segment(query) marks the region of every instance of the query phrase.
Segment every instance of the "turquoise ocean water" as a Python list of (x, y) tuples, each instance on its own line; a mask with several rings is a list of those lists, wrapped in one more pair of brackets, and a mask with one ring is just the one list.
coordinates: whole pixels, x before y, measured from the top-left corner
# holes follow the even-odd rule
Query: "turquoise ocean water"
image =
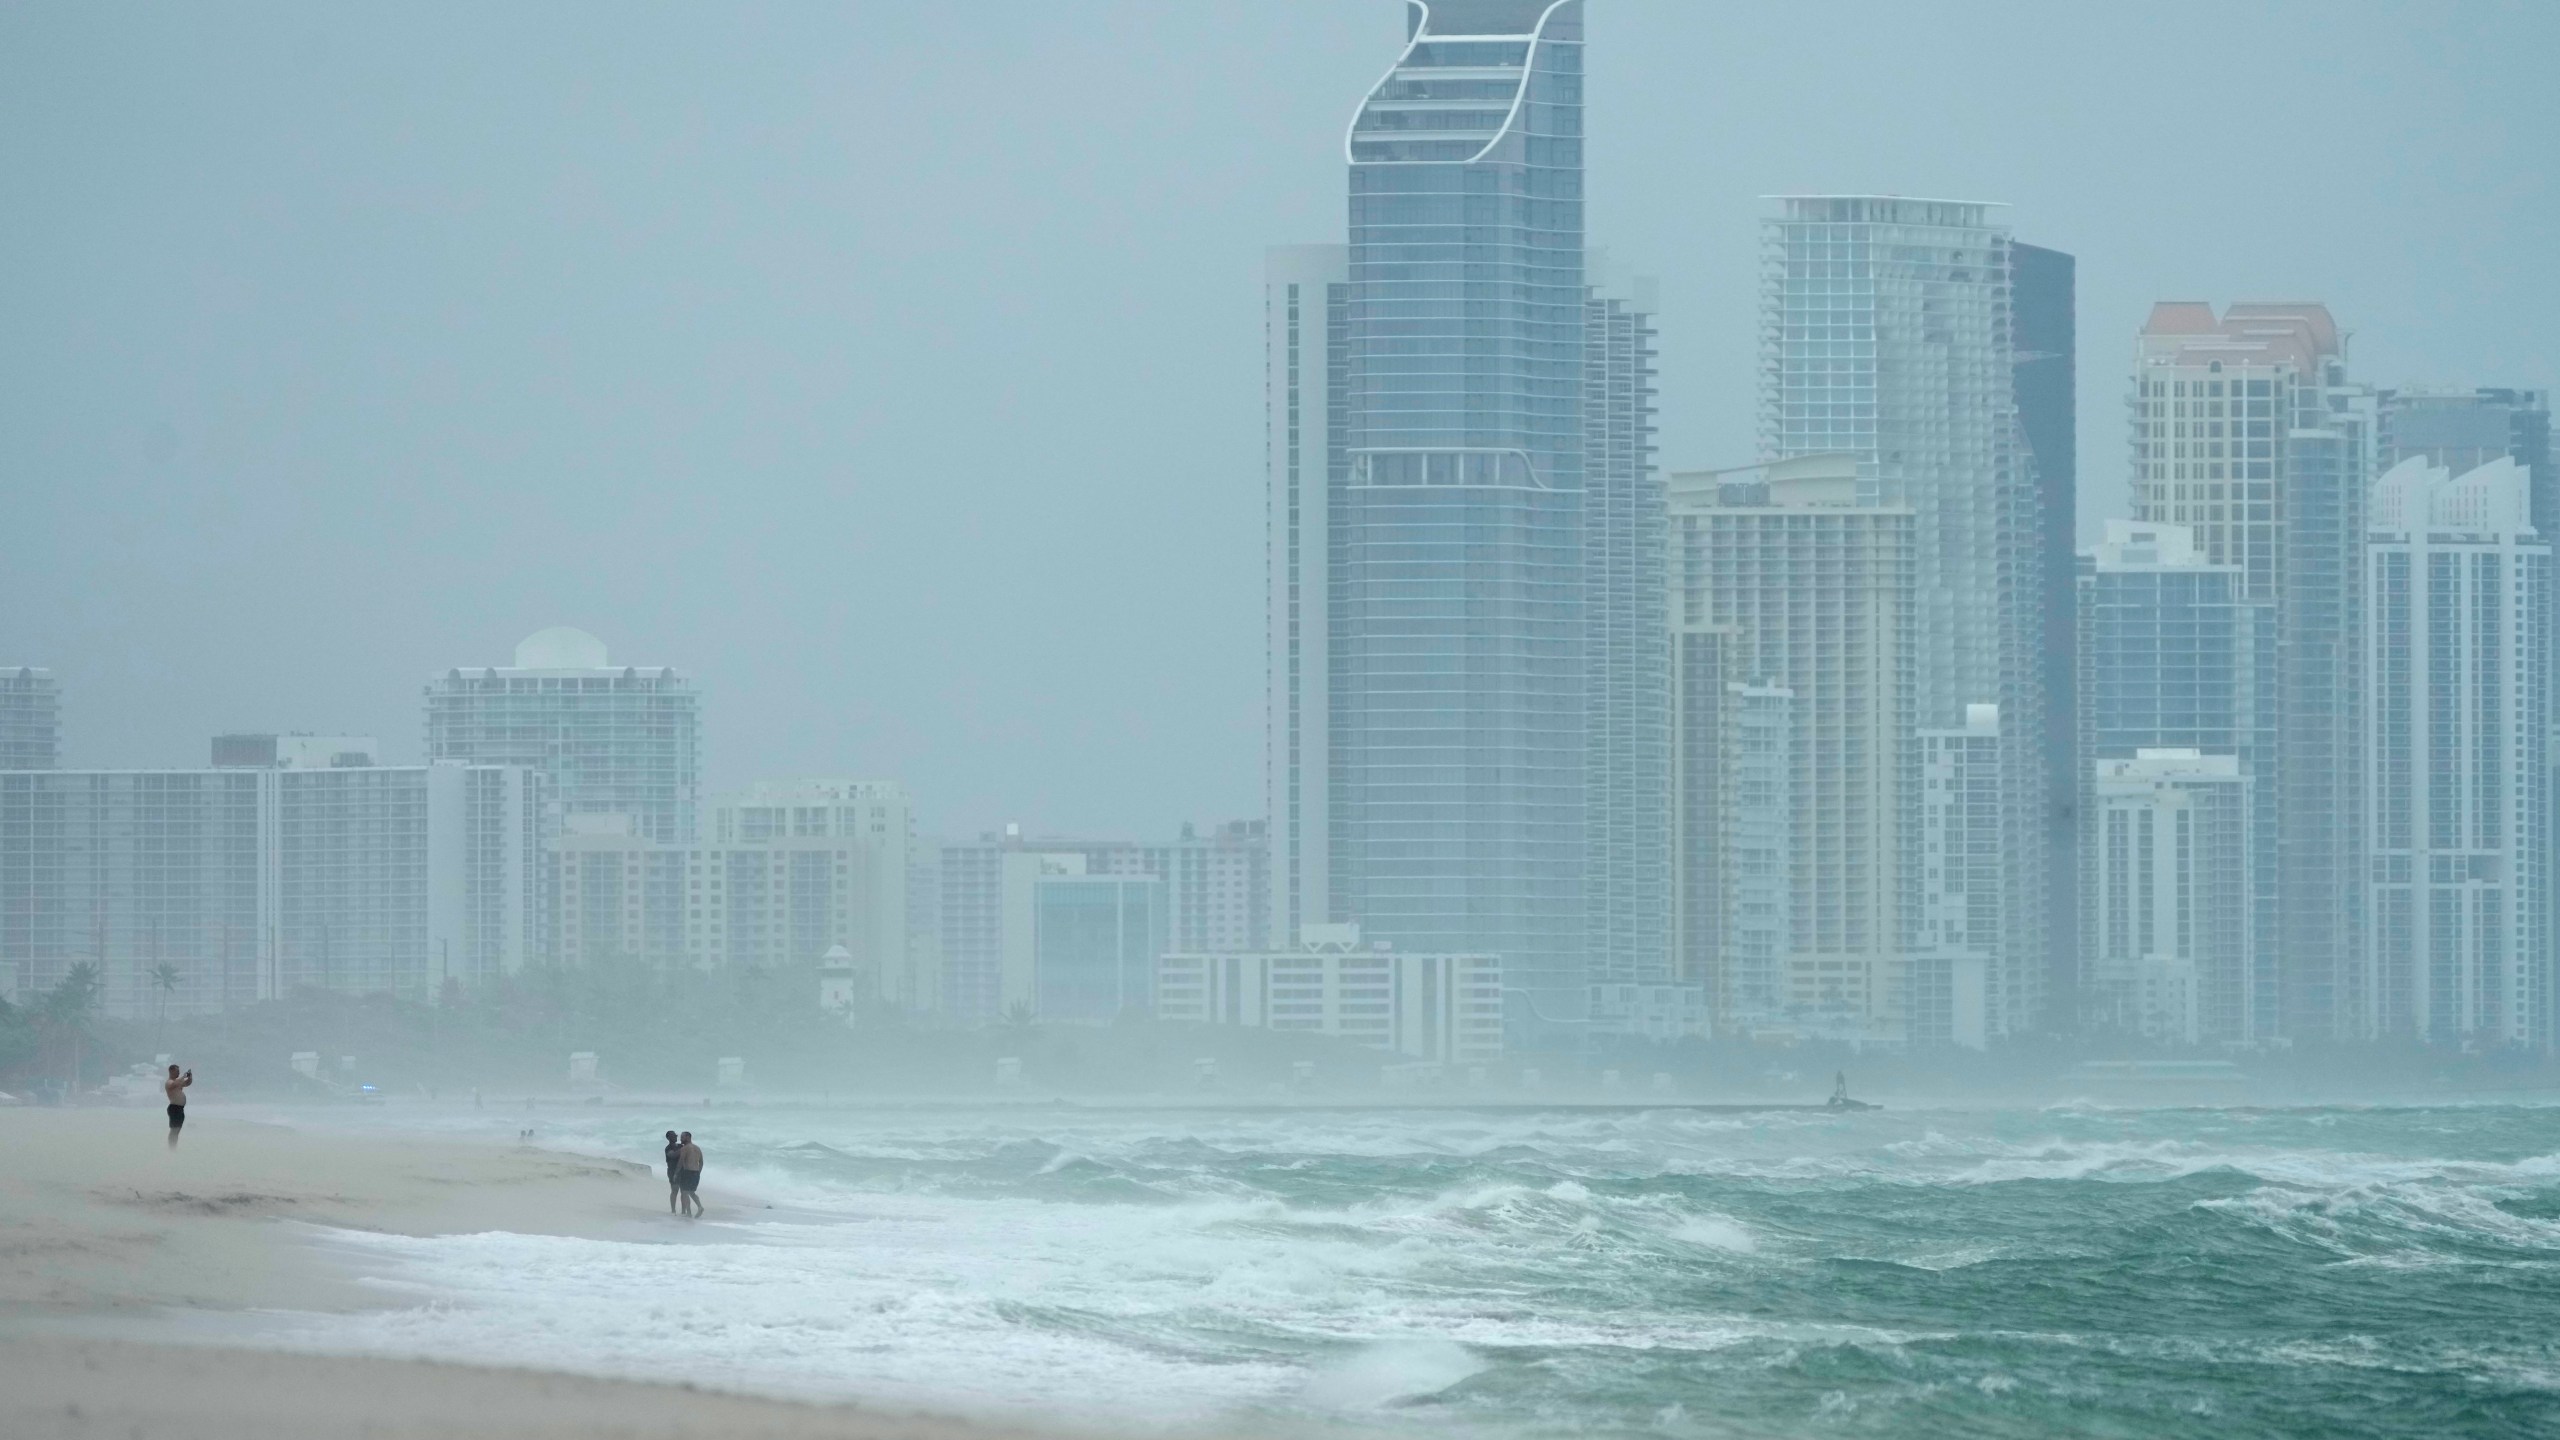
[[(2560, 1436), (2560, 1108), (2477, 1107), (2259, 1110), (1906, 1110), (1830, 1113), (1069, 1110), (543, 1112), (540, 1142), (653, 1163), (664, 1127), (695, 1128), (711, 1154), (708, 1222), (608, 1242), (520, 1236), (328, 1237), (394, 1304), (352, 1320), (278, 1322), (283, 1342), (640, 1375), (770, 1393), (882, 1400), (1012, 1417), (1070, 1416), (1114, 1432), (1194, 1428), (1477, 1436)], [(510, 1134), (514, 1115), (418, 1122)]]

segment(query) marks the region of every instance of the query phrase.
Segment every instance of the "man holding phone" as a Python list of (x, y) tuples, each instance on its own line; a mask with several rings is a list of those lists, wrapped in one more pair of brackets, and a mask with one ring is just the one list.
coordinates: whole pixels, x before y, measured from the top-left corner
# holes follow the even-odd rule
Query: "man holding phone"
[(178, 1065), (173, 1063), (168, 1066), (167, 1077), (164, 1082), (164, 1093), (167, 1099), (168, 1133), (168, 1146), (174, 1150), (185, 1121), (186, 1091), (194, 1082), (191, 1069), (182, 1074)]

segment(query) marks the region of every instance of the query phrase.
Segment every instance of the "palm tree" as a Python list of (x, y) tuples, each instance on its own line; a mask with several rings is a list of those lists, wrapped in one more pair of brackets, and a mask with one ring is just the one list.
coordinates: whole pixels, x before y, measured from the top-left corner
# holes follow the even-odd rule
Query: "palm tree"
[(39, 1009), (39, 1024), (52, 1035), (69, 1038), (71, 1061), (69, 1084), (71, 1089), (77, 1090), (82, 1046), (88, 1020), (96, 1009), (103, 984), (98, 967), (94, 963), (83, 961), (70, 966), (57, 986), (43, 997)]
[(152, 967), (148, 973), (158, 993), (156, 1029), (158, 1046), (165, 1047), (165, 1028), (167, 1004), (182, 979), (182, 971), (172, 962), (164, 960)]

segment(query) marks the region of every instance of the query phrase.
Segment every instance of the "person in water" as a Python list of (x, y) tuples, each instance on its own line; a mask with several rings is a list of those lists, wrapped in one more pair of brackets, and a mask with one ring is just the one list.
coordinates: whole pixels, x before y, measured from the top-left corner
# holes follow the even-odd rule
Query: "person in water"
[(670, 1130), (665, 1133), (664, 1158), (666, 1176), (669, 1187), (669, 1203), (670, 1213), (679, 1213), (681, 1189), (680, 1182), (680, 1162), (683, 1146), (676, 1131)]
[(168, 1145), (173, 1150), (178, 1142), (185, 1121), (186, 1091), (192, 1084), (193, 1078), (191, 1069), (182, 1074), (179, 1066), (173, 1063), (168, 1066), (163, 1088), (167, 1103)]
[(694, 1141), (690, 1131), (681, 1133), (677, 1165), (678, 1186), (684, 1206), (683, 1213), (689, 1217), (699, 1217), (704, 1211), (698, 1196), (698, 1188), (704, 1161), (703, 1150)]

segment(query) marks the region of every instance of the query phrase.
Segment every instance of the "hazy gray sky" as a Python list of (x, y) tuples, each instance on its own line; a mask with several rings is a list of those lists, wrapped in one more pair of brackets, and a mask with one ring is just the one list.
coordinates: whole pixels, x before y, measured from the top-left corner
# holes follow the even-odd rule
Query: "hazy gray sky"
[[(71, 765), (197, 766), (220, 728), (372, 731), (396, 760), (419, 755), (423, 682), (454, 664), (504, 664), (520, 635), (556, 622), (595, 630), (620, 662), (675, 665), (705, 685), (710, 782), (832, 773), (906, 780), (928, 822), (957, 835), (1000, 822), (1137, 834), (1260, 812), (1262, 487), (1259, 262), (1266, 243), (1341, 239), (1341, 128), (1402, 37), (1395, 1), (728, 6), (0, 6), (0, 663), (50, 665), (63, 677)], [(2007, 201), (2019, 236), (2080, 256), (2082, 527), (2121, 504), (2129, 337), (2152, 298), (2322, 298), (2353, 332), (2357, 369), (2375, 381), (2552, 385), (2560, 323), (2560, 7), (2542, 3), (1724, 4), (1590, 0), (1591, 239), (1662, 282), (1662, 458), (1680, 467), (1750, 458), (1758, 196), (1854, 189)]]

